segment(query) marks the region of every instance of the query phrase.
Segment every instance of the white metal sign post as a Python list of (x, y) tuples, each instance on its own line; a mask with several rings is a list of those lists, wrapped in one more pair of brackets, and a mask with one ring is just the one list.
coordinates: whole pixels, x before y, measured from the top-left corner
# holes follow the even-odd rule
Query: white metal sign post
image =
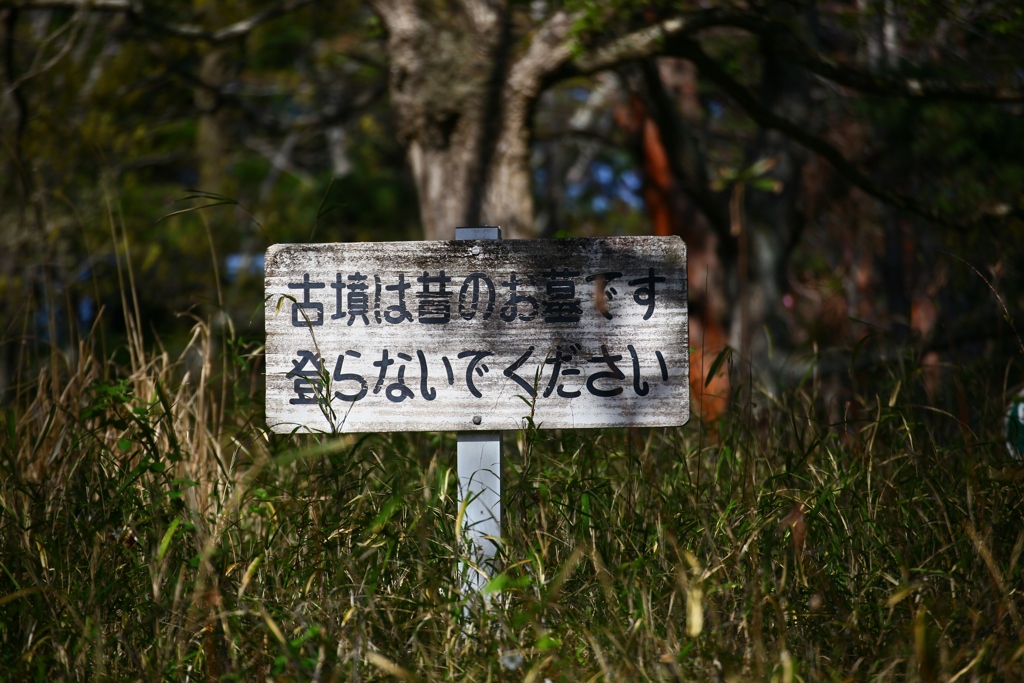
[[(466, 505), (463, 523), (471, 553), (479, 566), (490, 575), (497, 546), (493, 540), (501, 537), (501, 476), (502, 432), (459, 432), (457, 448), (457, 471), (459, 478), (459, 505)], [(456, 228), (456, 240), (496, 240), (501, 238), (499, 227)], [(485, 585), (485, 577), (469, 568), (466, 578), (466, 587), (471, 590)], [(473, 417), (473, 423), (482, 422), (482, 415)]]
[(689, 418), (686, 247), (678, 237), (625, 237), (543, 240), (500, 240), (498, 228), (460, 228), (455, 241), (273, 245), (266, 254), (267, 421), (275, 433), (312, 432), (457, 431), (460, 495), (471, 499), (465, 514), (469, 539), (486, 566), (497, 547), (486, 539), (500, 537), (500, 431), (523, 428), (528, 417), (540, 428), (589, 428), (631, 426), (679, 426)]

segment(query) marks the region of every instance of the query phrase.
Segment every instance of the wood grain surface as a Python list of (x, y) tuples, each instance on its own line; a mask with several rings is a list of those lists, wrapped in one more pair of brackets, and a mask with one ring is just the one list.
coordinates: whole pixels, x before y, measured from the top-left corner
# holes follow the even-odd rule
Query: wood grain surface
[(615, 237), (582, 239), (449, 241), (274, 245), (266, 253), (267, 420), (274, 432), (484, 431), (522, 428), (530, 417), (541, 428), (684, 425), (689, 416), (686, 251), (679, 237)]

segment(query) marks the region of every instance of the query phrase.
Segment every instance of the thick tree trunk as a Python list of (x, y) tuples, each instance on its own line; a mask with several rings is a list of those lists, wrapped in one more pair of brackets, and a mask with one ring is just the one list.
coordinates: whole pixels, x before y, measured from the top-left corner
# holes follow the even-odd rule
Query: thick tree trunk
[[(730, 389), (729, 372), (720, 370), (710, 378), (711, 365), (728, 342), (726, 326), (730, 310), (725, 288), (720, 242), (724, 239), (731, 246), (728, 221), (722, 197), (710, 190), (707, 174), (707, 163), (697, 132), (701, 125), (700, 104), (696, 97), (696, 71), (692, 64), (669, 58), (640, 63), (644, 97), (633, 95), (628, 112), (622, 111), (616, 117), (622, 127), (633, 134), (635, 151), (643, 174), (643, 196), (655, 235), (680, 235), (687, 244), (690, 320), (690, 383), (693, 414), (708, 422), (715, 422), (728, 408)], [(670, 89), (676, 92), (675, 100), (670, 94)]]
[(535, 102), (540, 94), (545, 78), (553, 66), (569, 58), (571, 51), (565, 39), (571, 28), (571, 20), (566, 14), (556, 14), (538, 31), (523, 54), (511, 64), (501, 92), (498, 133), (494, 151), (485, 180), (482, 207), (483, 222), (504, 227), (508, 236), (514, 238), (537, 237), (530, 172), (531, 130), (531, 119)]
[(398, 133), (407, 150), (408, 158), (418, 194), (425, 239), (451, 239), (456, 226), (480, 224), (481, 179), (486, 171), (488, 133), (492, 131), (498, 84), (504, 68), (502, 57), (505, 50), (504, 11), (470, 1), (427, 9), (407, 0), (377, 1), (376, 6), (389, 31), (390, 94), (398, 119)]
[(551, 66), (570, 57), (565, 38), (572, 24), (562, 13), (554, 16), (533, 37), (528, 48), (513, 58), (510, 18), (505, 3), (470, 0), (428, 8), (409, 0), (376, 0), (375, 7), (389, 31), (390, 94), (398, 119), (398, 134), (405, 145), (418, 194), (425, 239), (451, 239), (456, 226), (488, 224), (501, 226), (507, 238), (536, 236), (529, 165), (531, 113)]
[[(791, 252), (802, 227), (802, 219), (797, 203), (806, 151), (775, 129), (763, 129), (747, 150), (747, 164), (773, 158), (772, 178), (778, 181), (783, 191), (777, 194), (744, 188), (729, 213), (723, 210), (722, 197), (710, 191), (698, 145), (687, 137), (688, 130), (673, 107), (666, 103), (659, 74), (648, 68), (645, 73), (652, 106), (667, 149), (676, 151), (668, 156), (673, 162), (673, 172), (686, 194), (706, 216), (717, 240), (717, 257), (724, 271), (728, 309), (723, 317), (732, 347), (742, 352), (743, 360), (770, 379), (776, 369), (768, 355), (771, 347), (788, 347), (788, 331), (782, 312), (782, 297), (786, 283), (786, 270)], [(762, 45), (763, 67), (760, 103), (776, 115), (806, 125), (810, 120), (809, 81), (797, 67), (780, 56), (772, 44), (767, 41)], [(722, 79), (712, 69), (711, 79)], [(699, 57), (699, 53), (690, 49), (689, 54)]]
[[(749, 316), (745, 341), (740, 339), (742, 328), (739, 317), (742, 306), (735, 306), (730, 327), (732, 340), (736, 348), (745, 348), (754, 368), (769, 375), (776, 369), (768, 355), (771, 348), (786, 347), (788, 340), (788, 328), (783, 316), (782, 298), (785, 291), (789, 258), (801, 231), (803, 218), (798, 206), (802, 174), (807, 155), (804, 149), (778, 131), (763, 130), (749, 157), (751, 162), (772, 157), (776, 164), (770, 175), (782, 185), (779, 194), (750, 190), (746, 194), (746, 226), (748, 233), (750, 291), (746, 293)], [(765, 45), (761, 101), (773, 111), (791, 121), (810, 123), (810, 85), (806, 75), (795, 66), (777, 55), (770, 45)]]

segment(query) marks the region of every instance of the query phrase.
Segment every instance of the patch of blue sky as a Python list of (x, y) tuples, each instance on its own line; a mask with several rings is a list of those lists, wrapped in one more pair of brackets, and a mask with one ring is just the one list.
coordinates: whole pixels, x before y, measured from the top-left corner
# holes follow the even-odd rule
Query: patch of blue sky
[(257, 276), (264, 274), (265, 262), (265, 257), (263, 253), (255, 254), (232, 253), (225, 257), (225, 275), (228, 281), (234, 281), (244, 272), (250, 275)]
[(642, 180), (639, 174), (634, 170), (627, 170), (620, 174), (620, 181), (625, 188), (634, 193), (640, 189), (642, 185)]
[(94, 303), (91, 297), (87, 295), (81, 297), (78, 303), (77, 310), (80, 322), (84, 324), (89, 324), (93, 320), (95, 313), (95, 308)]
[(602, 185), (608, 185), (612, 183), (615, 177), (615, 172), (611, 165), (601, 162), (594, 162), (591, 166), (591, 172), (596, 182)]
[(617, 195), (621, 200), (627, 204), (633, 209), (639, 209), (643, 207), (643, 200), (635, 191), (627, 186), (624, 183), (619, 185)]
[(578, 101), (585, 101), (589, 99), (590, 94), (590, 90), (586, 88), (580, 87), (574, 87), (569, 90), (569, 93), (572, 98)]

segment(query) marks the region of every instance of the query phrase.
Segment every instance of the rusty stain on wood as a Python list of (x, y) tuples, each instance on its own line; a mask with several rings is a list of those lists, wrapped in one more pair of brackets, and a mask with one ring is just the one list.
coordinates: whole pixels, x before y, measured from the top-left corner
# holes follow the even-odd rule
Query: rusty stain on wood
[(274, 432), (486, 431), (522, 428), (529, 417), (541, 428), (684, 425), (689, 415), (686, 247), (678, 237), (615, 237), (586, 239), (450, 241), (274, 245), (266, 253), (267, 420)]

